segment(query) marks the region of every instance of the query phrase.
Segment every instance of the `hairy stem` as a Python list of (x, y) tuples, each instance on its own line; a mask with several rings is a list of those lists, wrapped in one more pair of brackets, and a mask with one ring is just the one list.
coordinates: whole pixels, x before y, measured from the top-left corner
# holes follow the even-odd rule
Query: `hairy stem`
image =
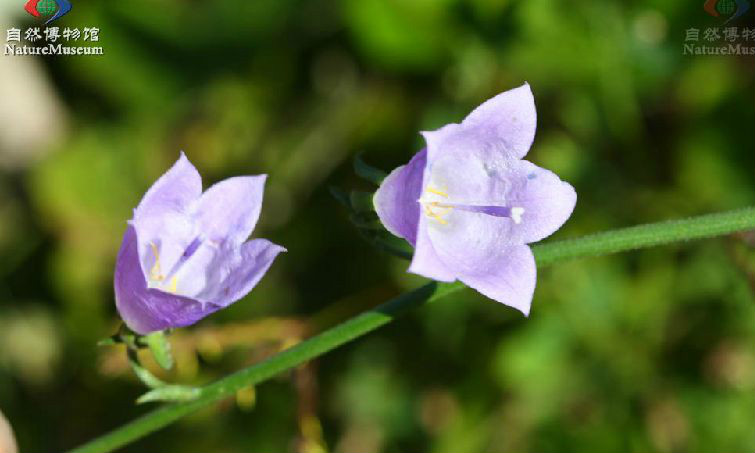
[[(221, 379), (200, 389), (198, 397), (191, 401), (165, 405), (77, 448), (69, 453), (98, 453), (109, 452), (170, 424), (182, 417), (203, 407), (228, 397), (243, 388), (258, 384), (366, 334), (390, 322), (397, 316), (422, 304), (436, 300), (465, 287), (459, 283), (450, 284), (431, 282), (419, 288), (401, 295), (371, 310), (367, 311), (265, 360)], [(599, 233), (580, 238), (535, 245), (533, 249), (538, 266), (542, 267), (564, 260), (619, 252), (670, 243), (729, 234), (735, 232), (755, 229), (755, 207), (673, 221), (642, 225)]]

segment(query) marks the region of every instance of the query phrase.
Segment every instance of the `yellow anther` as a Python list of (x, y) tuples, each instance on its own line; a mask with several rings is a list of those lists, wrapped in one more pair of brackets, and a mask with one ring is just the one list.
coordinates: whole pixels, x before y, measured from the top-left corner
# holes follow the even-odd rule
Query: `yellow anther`
[(453, 206), (442, 204), (438, 202), (432, 202), (429, 204), (435, 208), (445, 209), (444, 213), (453, 210)]
[(448, 194), (444, 192), (433, 188), (428, 186), (426, 189), (426, 191), (443, 197), (446, 198), (448, 198)]
[(160, 263), (159, 256), (159, 252), (157, 247), (154, 243), (150, 243), (150, 244), (155, 260), (154, 264), (150, 271), (150, 279), (159, 281), (164, 279), (164, 277), (161, 273)]
[(434, 219), (439, 222), (439, 223), (444, 225), (447, 224), (447, 221), (443, 219), (428, 206), (424, 204), (424, 207), (426, 215)]
[(170, 286), (168, 290), (170, 292), (175, 294), (177, 291), (177, 289), (178, 281), (176, 276), (173, 276), (170, 282)]
[[(419, 201), (422, 205), (426, 215), (444, 225), (448, 223), (442, 216), (448, 214), (454, 207), (437, 201), (432, 201), (421, 198)], [(450, 197), (447, 193), (441, 190), (428, 186), (424, 191), (446, 198)], [(442, 211), (436, 213), (434, 209), (441, 209)]]

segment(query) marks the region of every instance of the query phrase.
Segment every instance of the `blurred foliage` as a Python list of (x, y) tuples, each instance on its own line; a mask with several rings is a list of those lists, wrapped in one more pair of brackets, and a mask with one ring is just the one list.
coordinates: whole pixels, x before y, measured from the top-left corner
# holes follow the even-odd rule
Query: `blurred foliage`
[[(39, 161), (0, 173), (0, 407), (13, 426), (22, 451), (60, 451), (121, 424), (145, 410), (132, 404), (142, 389), (129, 373), (120, 350), (97, 350), (95, 343), (118, 328), (112, 293), (112, 267), (128, 217), (144, 190), (185, 150), (208, 184), (231, 175), (269, 173), (261, 223), (255, 233), (288, 247), (251, 296), (170, 338), (178, 360), (171, 381), (201, 384), (258, 360), (310, 334), (421, 282), (405, 272), (406, 262), (369, 248), (328, 191), (329, 186), (370, 191), (370, 185), (354, 176), (350, 161), (361, 151), (368, 162), (388, 170), (406, 162), (423, 144), (417, 132), (455, 121), (488, 97), (529, 80), (538, 104), (538, 133), (529, 159), (560, 174), (577, 188), (580, 197), (574, 216), (556, 236), (562, 238), (613, 227), (738, 207), (755, 202), (754, 61), (747, 57), (694, 57), (681, 54), (685, 28), (720, 26), (696, 4), (675, 0), (608, 3), (488, 0), (218, 0), (211, 2), (164, 0), (78, 2), (59, 26), (99, 26), (105, 56), (44, 59), (38, 69), (65, 105), (67, 134)], [(122, 451), (334, 451), (338, 452), (417, 451), (752, 451), (755, 446), (755, 238), (740, 236), (565, 264), (541, 272), (530, 319), (469, 291), (427, 307), (274, 382), (239, 393), (235, 401), (204, 410)], [(19, 27), (33, 25), (16, 4), (6, 1)], [(5, 71), (15, 71), (29, 57), (2, 57)]]

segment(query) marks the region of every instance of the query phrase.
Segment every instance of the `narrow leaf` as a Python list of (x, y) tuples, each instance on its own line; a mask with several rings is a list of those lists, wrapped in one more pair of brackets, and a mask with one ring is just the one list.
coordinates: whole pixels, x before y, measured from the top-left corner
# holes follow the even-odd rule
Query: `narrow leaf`
[(405, 241), (396, 237), (385, 234), (376, 236), (373, 240), (374, 244), (381, 250), (385, 252), (406, 260), (411, 260), (413, 255), (413, 250), (409, 244)]
[(349, 196), (345, 191), (337, 187), (331, 186), (329, 189), (331, 194), (336, 200), (347, 208), (351, 210), (351, 204)]
[(354, 159), (353, 163), (356, 174), (365, 179), (372, 182), (376, 185), (380, 185), (387, 175), (388, 174), (381, 170), (371, 166), (365, 163), (359, 154)]
[(139, 397), (136, 401), (137, 404), (141, 404), (149, 402), (181, 402), (190, 401), (198, 398), (201, 394), (200, 388), (180, 385), (164, 385), (148, 392)]
[(120, 341), (114, 337), (109, 337), (104, 339), (100, 340), (95, 344), (98, 346), (106, 346), (115, 345), (120, 343)]
[(167, 384), (155, 376), (145, 368), (141, 364), (138, 360), (136, 350), (128, 349), (128, 357), (129, 363), (136, 376), (148, 387), (153, 388), (158, 388), (166, 385)]

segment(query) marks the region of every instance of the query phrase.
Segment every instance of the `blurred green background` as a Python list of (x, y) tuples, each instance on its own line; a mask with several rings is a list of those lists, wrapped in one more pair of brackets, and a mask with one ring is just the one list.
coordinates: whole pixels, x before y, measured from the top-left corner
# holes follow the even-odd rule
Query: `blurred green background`
[[(124, 365), (122, 350), (94, 346), (118, 327), (111, 284), (114, 261), (127, 220), (144, 191), (184, 150), (209, 184), (231, 175), (269, 173), (261, 222), (254, 234), (288, 247), (253, 293), (235, 305), (171, 337), (180, 363), (166, 379), (194, 384), (207, 382), (260, 359), (342, 319), (423, 282), (405, 273), (407, 263), (370, 248), (361, 238), (327, 188), (372, 190), (350, 167), (359, 151), (369, 163), (388, 170), (406, 162), (423, 144), (417, 132), (457, 121), (483, 100), (528, 81), (535, 94), (539, 117), (537, 137), (528, 159), (555, 172), (575, 186), (580, 198), (570, 222), (553, 237), (564, 238), (621, 226), (741, 207), (755, 202), (755, 65), (752, 57), (682, 55), (686, 28), (723, 26), (703, 12), (702, 1), (576, 2), (485, 0), (157, 0), (103, 1), (74, 1), (74, 10), (54, 25), (99, 28), (104, 57), (0, 57), (0, 408), (13, 426), (22, 452), (51, 452), (73, 447), (146, 411), (133, 403), (143, 389)], [(755, 236), (744, 235), (562, 264), (541, 271), (530, 318), (468, 290), (421, 309), (387, 327), (224, 404), (197, 413), (126, 448), (124, 452), (256, 451), (589, 452), (754, 451), (755, 439)], [(40, 25), (23, 11), (23, 0), (1, 0), (0, 29)], [(754, 26), (752, 11), (739, 26)]]

